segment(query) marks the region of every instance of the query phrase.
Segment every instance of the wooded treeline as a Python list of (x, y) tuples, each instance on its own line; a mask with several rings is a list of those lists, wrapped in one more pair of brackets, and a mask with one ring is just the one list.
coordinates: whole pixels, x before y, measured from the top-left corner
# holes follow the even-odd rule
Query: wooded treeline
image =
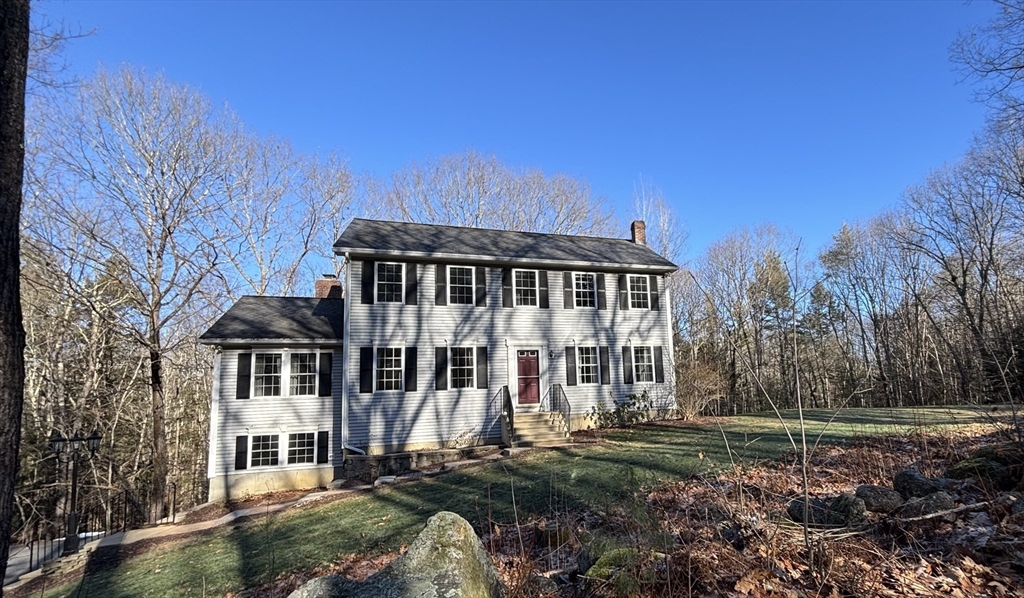
[[(112, 491), (128, 496), (133, 509), (164, 511), (169, 483), (176, 486), (180, 508), (205, 500), (212, 351), (197, 344), (197, 336), (241, 294), (310, 294), (315, 277), (336, 268), (330, 254), (333, 242), (352, 216), (573, 234), (624, 236), (629, 218), (617, 220), (608, 202), (578, 178), (510, 167), (496, 158), (471, 151), (412, 164), (386, 178), (354, 174), (337, 154), (303, 155), (282, 138), (257, 133), (194, 89), (143, 70), (123, 67), (72, 85), (50, 85), (29, 97), (22, 231), (22, 302), (27, 339), (25, 407), (15, 529), (27, 532), (34, 522), (59, 519), (66, 504), (68, 477), (49, 450), (50, 434), (102, 433), (102, 449), (82, 469), (83, 501), (104, 500)], [(909, 190), (892, 212), (843, 227), (818, 256), (772, 225), (737, 230), (713, 245), (669, 280), (676, 334), (676, 396), (685, 415), (740, 412), (794, 406), (798, 393), (809, 407), (917, 405), (1017, 401), (1023, 383), (1018, 354), (1024, 347), (1024, 130), (1009, 104), (1000, 103), (991, 124), (960, 162), (940, 169)], [(633, 216), (647, 221), (649, 245), (682, 265), (685, 231), (664, 196), (643, 178), (635, 186)]]

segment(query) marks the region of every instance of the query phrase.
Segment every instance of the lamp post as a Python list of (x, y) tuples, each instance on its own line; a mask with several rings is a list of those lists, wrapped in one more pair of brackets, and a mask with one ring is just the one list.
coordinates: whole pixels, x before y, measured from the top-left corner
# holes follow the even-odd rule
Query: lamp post
[(71, 491), (70, 507), (68, 517), (68, 524), (62, 556), (75, 553), (79, 549), (77, 501), (78, 471), (79, 462), (91, 459), (99, 449), (102, 437), (95, 429), (88, 437), (83, 438), (77, 432), (70, 438), (65, 438), (55, 431), (51, 437), (49, 443), (59, 462), (70, 462), (72, 466)]

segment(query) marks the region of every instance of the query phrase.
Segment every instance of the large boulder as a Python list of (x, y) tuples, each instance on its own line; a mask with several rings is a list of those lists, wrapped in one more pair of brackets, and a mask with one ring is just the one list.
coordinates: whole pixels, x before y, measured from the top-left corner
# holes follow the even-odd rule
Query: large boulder
[(943, 491), (938, 491), (923, 497), (913, 499), (904, 504), (899, 514), (905, 518), (911, 518), (924, 516), (950, 510), (954, 508), (955, 504), (953, 496)]
[(336, 576), (327, 576), (311, 581), (291, 594), (288, 598), (504, 598), (508, 592), (498, 577), (497, 572), (470, 524), (459, 515), (449, 512), (440, 512), (429, 519), (425, 528), (402, 556), (362, 583), (348, 581)]
[(904, 504), (904, 500), (900, 493), (892, 489), (883, 486), (871, 485), (862, 485), (856, 489), (856, 496), (864, 501), (866, 509), (871, 512), (884, 513), (889, 513), (893, 511)]
[(851, 493), (843, 493), (829, 500), (810, 498), (808, 504), (809, 508), (805, 510), (805, 503), (803, 498), (799, 498), (789, 503), (786, 511), (795, 522), (821, 526), (838, 527), (862, 523), (865, 519), (866, 509), (864, 501)]
[(946, 477), (961, 480), (973, 477), (980, 484), (990, 489), (1007, 490), (1013, 487), (1019, 479), (1013, 475), (1009, 467), (995, 460), (979, 457), (962, 460), (951, 467), (945, 473)]
[(893, 487), (898, 492), (906, 499), (923, 497), (938, 491), (941, 489), (941, 484), (938, 482), (925, 476), (916, 470), (912, 469), (907, 469), (896, 474), (893, 481)]

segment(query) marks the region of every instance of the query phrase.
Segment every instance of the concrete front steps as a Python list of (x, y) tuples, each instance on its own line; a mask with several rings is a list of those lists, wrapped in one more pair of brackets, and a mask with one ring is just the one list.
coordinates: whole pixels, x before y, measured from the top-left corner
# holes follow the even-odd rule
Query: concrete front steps
[(513, 440), (513, 447), (533, 447), (556, 446), (572, 443), (571, 437), (566, 431), (562, 414), (558, 412), (532, 412), (516, 411), (514, 420), (515, 432)]

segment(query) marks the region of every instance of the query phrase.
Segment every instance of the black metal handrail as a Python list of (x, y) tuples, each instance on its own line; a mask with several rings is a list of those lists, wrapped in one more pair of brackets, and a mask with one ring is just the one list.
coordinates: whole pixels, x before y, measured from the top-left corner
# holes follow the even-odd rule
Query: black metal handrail
[(551, 405), (552, 411), (557, 411), (562, 415), (566, 433), (571, 435), (571, 406), (565, 394), (561, 384), (552, 384), (550, 393), (551, 397)]

